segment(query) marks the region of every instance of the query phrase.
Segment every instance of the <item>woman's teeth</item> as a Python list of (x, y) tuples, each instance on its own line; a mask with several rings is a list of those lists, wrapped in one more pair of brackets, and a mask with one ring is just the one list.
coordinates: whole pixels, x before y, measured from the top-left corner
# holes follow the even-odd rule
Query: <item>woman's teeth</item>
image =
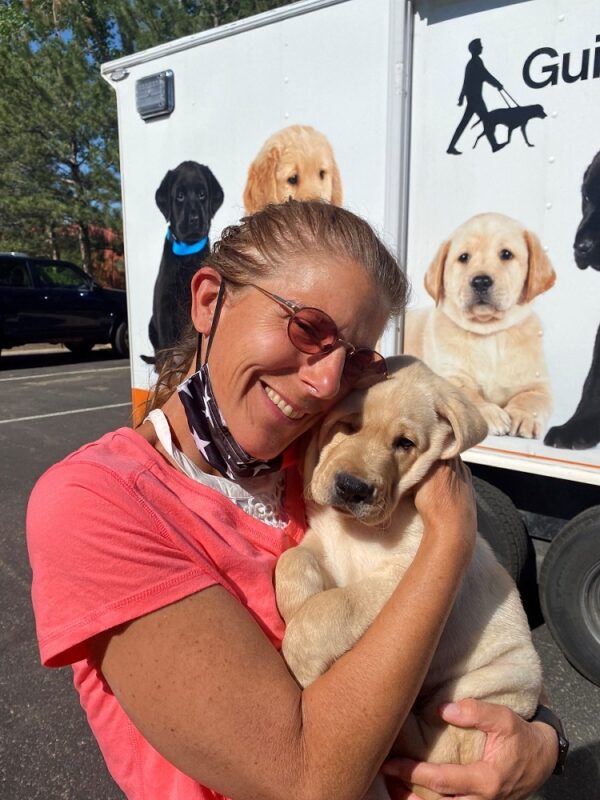
[(295, 420), (303, 417), (305, 413), (296, 411), (288, 404), (273, 390), (269, 387), (265, 385), (265, 392), (269, 398), (280, 410), (288, 418)]

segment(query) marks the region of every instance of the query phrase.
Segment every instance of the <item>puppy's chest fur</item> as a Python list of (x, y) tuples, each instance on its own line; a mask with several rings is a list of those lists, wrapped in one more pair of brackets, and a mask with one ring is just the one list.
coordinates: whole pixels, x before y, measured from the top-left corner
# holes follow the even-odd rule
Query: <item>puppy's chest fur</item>
[(316, 554), (331, 586), (345, 587), (362, 579), (388, 564), (392, 560), (405, 562), (406, 569), (417, 552), (423, 531), (423, 524), (410, 500), (398, 505), (388, 526), (384, 528), (368, 527), (330, 507), (315, 506), (309, 502), (307, 506), (309, 529), (302, 543)]
[[(492, 335), (478, 334), (461, 328), (440, 309), (435, 310), (425, 331), (423, 356), (427, 363), (442, 376), (451, 377), (463, 374), (473, 376), (485, 397), (501, 406), (517, 393), (546, 383), (548, 378), (542, 351), (543, 342), (541, 323), (533, 312), (519, 324), (496, 332)], [(452, 346), (442, 346), (443, 341)]]

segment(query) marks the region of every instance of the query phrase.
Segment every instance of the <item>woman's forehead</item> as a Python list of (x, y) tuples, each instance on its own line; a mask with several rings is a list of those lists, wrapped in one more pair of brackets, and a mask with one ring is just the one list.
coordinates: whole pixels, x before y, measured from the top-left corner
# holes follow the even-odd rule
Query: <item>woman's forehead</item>
[(304, 259), (299, 258), (293, 263), (289, 263), (281, 273), (271, 275), (264, 284), (266, 288), (299, 305), (308, 305), (320, 308), (333, 318), (341, 332), (347, 329), (370, 330), (371, 324), (378, 329), (384, 325), (388, 314), (389, 302), (365, 267), (349, 260), (327, 258), (318, 256)]

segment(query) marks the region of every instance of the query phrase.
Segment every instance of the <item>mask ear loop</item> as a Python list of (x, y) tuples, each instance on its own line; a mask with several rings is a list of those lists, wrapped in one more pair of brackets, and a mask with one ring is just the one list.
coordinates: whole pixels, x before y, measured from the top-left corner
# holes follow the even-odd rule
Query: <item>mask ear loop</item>
[[(208, 357), (211, 349), (215, 331), (219, 319), (222, 306), (225, 289), (225, 281), (222, 277), (217, 297), (207, 345), (207, 349), (204, 363), (208, 362)], [(200, 368), (202, 335), (199, 331), (198, 336), (198, 343), (196, 357), (195, 369), (196, 373)]]

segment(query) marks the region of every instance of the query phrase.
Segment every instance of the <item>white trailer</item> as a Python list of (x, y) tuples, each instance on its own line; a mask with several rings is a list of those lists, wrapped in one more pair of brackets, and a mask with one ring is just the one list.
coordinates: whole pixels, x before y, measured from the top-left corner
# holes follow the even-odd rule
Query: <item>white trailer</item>
[[(562, 520), (540, 571), (540, 595), (547, 624), (569, 660), (588, 678), (600, 685), (600, 155), (600, 5), (594, 0), (307, 0), (129, 56), (103, 66), (103, 76), (117, 90), (133, 395), (136, 407), (153, 382), (149, 328), (167, 223), (155, 196), (168, 171), (189, 160), (209, 167), (225, 195), (209, 227), (211, 237), (244, 214), (244, 192), (250, 164), (271, 134), (290, 125), (312, 126), (326, 136), (333, 148), (343, 187), (343, 204), (367, 218), (401, 257), (413, 286), (411, 311), (428, 319), (446, 313), (455, 329), (465, 326), (461, 308), (451, 309), (453, 284), (448, 277), (459, 241), (453, 232), (473, 217), (486, 213), (485, 248), (469, 227), (459, 257), (467, 270), (484, 258), (467, 286), (480, 293), (479, 310), (463, 333), (460, 347), (449, 347), (486, 399), (512, 413), (509, 394), (522, 391), (523, 358), (535, 381), (543, 381), (544, 400), (533, 439), (526, 424), (507, 434), (498, 428), (466, 455), (476, 475), (508, 494), (520, 509)], [(523, 569), (532, 549), (523, 543), (523, 529), (497, 491), (484, 490), (479, 512), (493, 518), (494, 544), (514, 574)], [(493, 298), (493, 290), (517, 264), (524, 241), (529, 249), (529, 273), (518, 297)], [(505, 351), (509, 319), (521, 324), (526, 317), (535, 329), (535, 341), (524, 334), (514, 350)], [(386, 356), (402, 350), (404, 322), (398, 319), (387, 329), (380, 347)], [(428, 351), (440, 354), (455, 338), (434, 335)], [(546, 271), (534, 288), (533, 257)], [(481, 326), (486, 305), (491, 307), (491, 333)], [(485, 343), (484, 356), (472, 356), (471, 342)], [(440, 371), (450, 369), (441, 357)]]

